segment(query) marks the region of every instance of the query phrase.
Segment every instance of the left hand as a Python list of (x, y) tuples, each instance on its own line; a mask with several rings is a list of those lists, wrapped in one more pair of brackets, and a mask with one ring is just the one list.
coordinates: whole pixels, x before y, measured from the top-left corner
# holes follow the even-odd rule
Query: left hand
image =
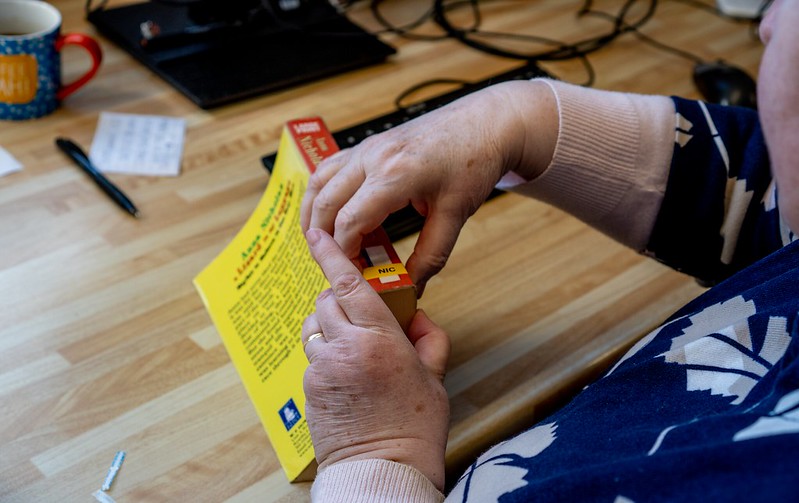
[(498, 84), (470, 94), (446, 106), (368, 138), (355, 147), (343, 150), (324, 160), (309, 180), (301, 207), (302, 229), (319, 228), (332, 235), (349, 257), (357, 257), (363, 236), (377, 228), (390, 213), (411, 205), (426, 219), (405, 265), (421, 296), (427, 281), (444, 267), (454, 247), (463, 225), (485, 200), (501, 177), (511, 169), (524, 179), (531, 180), (540, 174), (551, 162), (559, 132), (559, 115), (555, 95), (546, 83), (533, 81), (513, 81)]
[[(302, 337), (310, 364), (305, 373), (306, 414), (320, 471), (332, 463), (374, 458), (386, 459), (410, 465), (422, 472), (442, 491), (444, 484), (444, 459), (449, 423), (449, 402), (442, 383), (450, 350), (448, 336), (421, 311), (417, 311), (406, 336), (386, 305), (329, 235), (318, 229), (310, 229), (306, 235), (311, 253), (332, 286), (317, 297), (316, 311), (305, 320)], [(307, 342), (310, 335), (319, 332), (324, 335)]]

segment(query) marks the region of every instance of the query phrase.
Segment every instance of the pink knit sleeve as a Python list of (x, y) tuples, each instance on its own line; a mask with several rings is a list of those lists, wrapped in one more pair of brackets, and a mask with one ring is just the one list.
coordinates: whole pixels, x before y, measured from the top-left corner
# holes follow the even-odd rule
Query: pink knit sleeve
[(316, 503), (335, 502), (358, 503), (441, 503), (444, 499), (443, 494), (436, 489), (432, 482), (416, 469), (408, 465), (381, 459), (368, 459), (366, 460), (334, 463), (318, 473), (311, 491), (312, 501)]
[(533, 181), (513, 180), (512, 175), (503, 179), (498, 187), (542, 200), (566, 211), (619, 241), (637, 250), (642, 250), (646, 245), (660, 207), (665, 189), (673, 150), (675, 111), (672, 101), (667, 97), (637, 95), (589, 89), (548, 79), (540, 79), (549, 85), (556, 97), (559, 111), (559, 135), (551, 165)]

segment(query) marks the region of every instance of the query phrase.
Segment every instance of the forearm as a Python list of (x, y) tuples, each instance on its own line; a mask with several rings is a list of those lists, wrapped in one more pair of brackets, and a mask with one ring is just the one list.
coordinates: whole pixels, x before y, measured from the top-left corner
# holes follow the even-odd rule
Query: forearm
[(513, 186), (513, 182), (499, 186), (545, 201), (570, 213), (621, 242), (637, 250), (645, 247), (657, 216), (666, 186), (674, 139), (674, 108), (670, 98), (636, 95), (593, 90), (549, 80), (536, 80), (529, 84), (549, 87), (549, 94), (556, 103), (554, 122), (548, 110), (542, 117), (538, 109), (525, 105), (519, 107), (520, 113), (529, 115), (527, 137), (536, 136), (541, 128), (556, 130), (558, 134), (548, 165), (541, 167), (544, 149), (527, 149), (515, 173), (528, 182)]

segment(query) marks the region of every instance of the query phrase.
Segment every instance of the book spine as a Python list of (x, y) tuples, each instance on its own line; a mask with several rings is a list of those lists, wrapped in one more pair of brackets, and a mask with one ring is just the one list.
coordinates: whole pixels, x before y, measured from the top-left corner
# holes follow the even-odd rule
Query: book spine
[(287, 122), (286, 126), (301, 154), (310, 172), (314, 173), (318, 165), (325, 159), (340, 151), (333, 137), (321, 118), (317, 117), (300, 119)]
[[(414, 286), (406, 270), (385, 231), (380, 227), (363, 237), (362, 247), (358, 262), (364, 276), (378, 293), (382, 293), (399, 288), (406, 288)], [(312, 117), (289, 121), (285, 124), (288, 131), (301, 154), (310, 172), (314, 173), (318, 165), (325, 159), (340, 151), (332, 135), (322, 119), (318, 117)]]

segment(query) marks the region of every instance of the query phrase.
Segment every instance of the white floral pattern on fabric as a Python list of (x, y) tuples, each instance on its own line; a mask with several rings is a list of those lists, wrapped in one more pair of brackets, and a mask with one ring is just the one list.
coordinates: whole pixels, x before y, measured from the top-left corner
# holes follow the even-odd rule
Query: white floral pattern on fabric
[(787, 330), (785, 317), (770, 317), (764, 343), (759, 353), (755, 352), (750, 331), (749, 318), (755, 315), (757, 311), (753, 301), (747, 301), (739, 296), (724, 302), (710, 306), (689, 318), (692, 324), (683, 330), (683, 335), (673, 338), (670, 350), (663, 354), (666, 362), (685, 365), (687, 374), (687, 391), (709, 390), (712, 394), (735, 397), (731, 404), (740, 404), (756, 384), (785, 353), (791, 339)]
[(526, 485), (524, 478), (527, 473), (526, 469), (515, 466), (505, 465), (506, 462), (521, 458), (531, 458), (537, 456), (552, 444), (556, 438), (555, 431), (558, 426), (554, 423), (540, 425), (525, 432), (510, 440), (498, 444), (479, 457), (460, 478), (457, 484), (447, 498), (448, 502), (467, 502), (471, 501), (480, 502), (497, 501), (499, 497)]
[(769, 436), (795, 433), (799, 433), (799, 389), (782, 396), (771, 415), (760, 418), (753, 424), (737, 433), (732, 440), (736, 441), (741, 441), (754, 439)]
[[(734, 397), (730, 405), (740, 405), (757, 383), (784, 355), (791, 341), (785, 317), (769, 317), (763, 344), (758, 352), (754, 350), (749, 320), (757, 311), (754, 301), (747, 301), (739, 295), (727, 301), (709, 306), (700, 312), (689, 317), (692, 324), (683, 330), (683, 334), (672, 339), (670, 350), (662, 354), (667, 363), (675, 363), (687, 367), (686, 391), (709, 391), (715, 395)], [(799, 400), (799, 396), (792, 397), (786, 405), (782, 403), (796, 393), (791, 393), (782, 399), (774, 412), (776, 417), (761, 418), (758, 422), (737, 434), (735, 440), (775, 434), (774, 431), (799, 432), (799, 412), (795, 410)], [(667, 434), (680, 425), (673, 425), (663, 430), (648, 453), (649, 457), (658, 450)]]

